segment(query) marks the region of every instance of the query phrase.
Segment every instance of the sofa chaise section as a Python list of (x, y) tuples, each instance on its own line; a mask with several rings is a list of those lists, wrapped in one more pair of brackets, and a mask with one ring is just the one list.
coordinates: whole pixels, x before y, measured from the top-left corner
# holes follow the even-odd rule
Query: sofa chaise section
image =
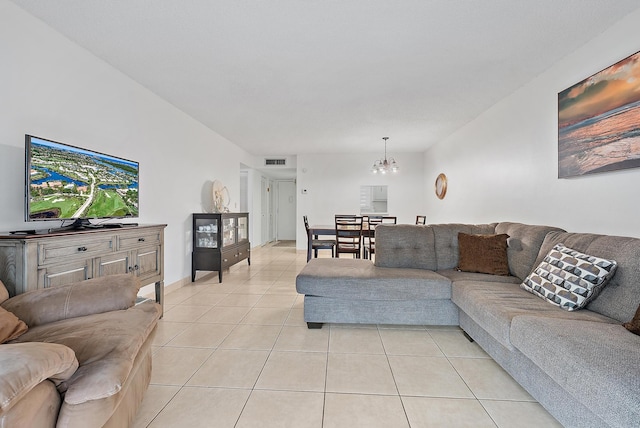
[(321, 327), (322, 323), (411, 324), (458, 325), (458, 310), (451, 302), (451, 284), (450, 280), (432, 271), (421, 269), (376, 267), (370, 260), (354, 259), (312, 259), (303, 269), (296, 279), (296, 288), (298, 292), (305, 295), (304, 310), (304, 318), (310, 327)]

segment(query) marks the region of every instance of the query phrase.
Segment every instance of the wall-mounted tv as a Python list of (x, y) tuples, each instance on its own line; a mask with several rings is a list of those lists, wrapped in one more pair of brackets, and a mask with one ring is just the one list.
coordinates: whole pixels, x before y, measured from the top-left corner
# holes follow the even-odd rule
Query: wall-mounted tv
[(64, 227), (73, 228), (92, 227), (88, 219), (130, 218), (138, 217), (139, 203), (139, 162), (132, 161), (98, 152), (29, 135), (25, 135), (26, 177), (25, 217), (27, 221), (56, 220), (73, 220), (72, 224)]

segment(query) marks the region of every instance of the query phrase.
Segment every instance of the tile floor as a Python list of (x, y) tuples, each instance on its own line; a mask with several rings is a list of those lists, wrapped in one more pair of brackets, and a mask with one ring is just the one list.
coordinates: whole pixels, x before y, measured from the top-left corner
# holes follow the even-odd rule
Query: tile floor
[(456, 327), (326, 325), (320, 330), (308, 330), (303, 320), (303, 298), (295, 292), (295, 276), (306, 263), (306, 252), (279, 246), (269, 246), (252, 251), (251, 267), (242, 262), (224, 274), (223, 283), (218, 283), (217, 274), (199, 274), (197, 282), (166, 294), (165, 317), (160, 320), (154, 346), (152, 379), (134, 427), (293, 427), (297, 428), (314, 427), (386, 427), (548, 427), (561, 426), (535, 400), (475, 344), (467, 341)]

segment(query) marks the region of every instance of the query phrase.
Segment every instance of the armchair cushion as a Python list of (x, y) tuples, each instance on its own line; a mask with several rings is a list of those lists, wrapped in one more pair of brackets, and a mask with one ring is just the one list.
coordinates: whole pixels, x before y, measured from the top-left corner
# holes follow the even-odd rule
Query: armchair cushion
[(8, 291), (1, 280), (0, 281), (0, 303), (4, 302), (5, 301), (9, 298), (9, 294)]
[(66, 403), (77, 404), (112, 396), (120, 392), (133, 366), (134, 361), (143, 344), (152, 333), (160, 316), (161, 308), (156, 302), (147, 301), (125, 310), (100, 313), (79, 318), (72, 318), (32, 328), (18, 339), (19, 342), (34, 342), (43, 341), (62, 344), (74, 351), (80, 366), (76, 373), (59, 387), (66, 391), (64, 399)]
[(71, 377), (78, 368), (78, 362), (73, 351), (69, 348), (63, 345), (51, 343), (20, 343), (0, 345), (0, 413), (5, 413), (42, 381), (49, 379), (57, 385)]
[(8, 341), (12, 340), (18, 337), (22, 334), (27, 331), (28, 328), (26, 324), (10, 312), (1, 307), (0, 308), (0, 343), (4, 343)]
[(139, 281), (134, 275), (123, 274), (100, 277), (80, 282), (57, 287), (35, 290), (18, 295), (2, 303), (2, 307), (13, 313), (31, 327), (66, 319), (118, 310), (126, 309), (134, 305), (137, 293), (140, 287)]

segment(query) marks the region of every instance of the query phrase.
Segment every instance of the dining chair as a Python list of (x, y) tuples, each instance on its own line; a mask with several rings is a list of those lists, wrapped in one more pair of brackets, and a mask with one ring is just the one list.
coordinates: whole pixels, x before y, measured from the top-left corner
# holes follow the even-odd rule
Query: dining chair
[(362, 246), (362, 217), (354, 215), (336, 215), (335, 218), (336, 240), (336, 257), (339, 258), (341, 253), (351, 254), (356, 258), (361, 258)]
[(331, 249), (331, 257), (333, 258), (335, 255), (334, 251), (336, 246), (336, 240), (326, 239), (317, 239), (317, 235), (313, 237), (309, 235), (309, 226), (308, 219), (305, 214), (303, 217), (308, 239), (311, 239), (311, 246), (314, 253), (314, 258), (318, 258), (318, 250), (325, 249)]
[[(377, 225), (382, 224), (397, 224), (397, 216), (380, 216), (374, 222), (372, 227), (371, 221), (366, 235), (367, 239), (364, 248), (364, 257), (370, 259), (371, 259), (373, 254), (375, 254), (375, 229)], [(364, 236), (364, 230), (363, 233)]]
[(416, 217), (416, 225), (425, 225), (426, 223), (426, 216), (423, 216), (419, 215), (417, 216)]

